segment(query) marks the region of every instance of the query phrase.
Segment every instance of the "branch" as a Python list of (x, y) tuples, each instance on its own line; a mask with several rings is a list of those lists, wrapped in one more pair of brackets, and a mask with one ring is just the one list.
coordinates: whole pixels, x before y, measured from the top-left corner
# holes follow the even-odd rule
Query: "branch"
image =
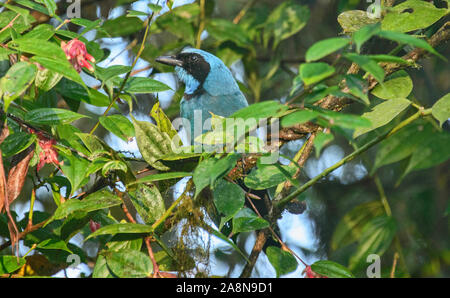
[(375, 145), (394, 134), (401, 129), (414, 121), (419, 118), (431, 114), (431, 108), (426, 110), (421, 110), (416, 113), (410, 117), (406, 119), (400, 123), (390, 131), (376, 138), (362, 146), (358, 149), (348, 155), (332, 166), (326, 169), (321, 173), (304, 184), (299, 188), (286, 197), (276, 202), (276, 207), (283, 208), (286, 204), (294, 199), (310, 187), (316, 183), (321, 179), (329, 174), (341, 166), (347, 163), (352, 160), (356, 157)]

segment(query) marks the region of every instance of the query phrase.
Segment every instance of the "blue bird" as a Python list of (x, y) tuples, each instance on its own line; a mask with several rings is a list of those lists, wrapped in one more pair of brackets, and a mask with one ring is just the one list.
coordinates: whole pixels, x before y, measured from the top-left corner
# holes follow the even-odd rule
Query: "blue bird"
[[(188, 48), (175, 56), (168, 56), (158, 57), (155, 61), (165, 64), (175, 66), (175, 70), (179, 79), (185, 84), (185, 91), (180, 106), (181, 117), (187, 119), (190, 123), (190, 133), (191, 145), (193, 141), (199, 134), (198, 130), (194, 133), (195, 121), (203, 126), (205, 120), (211, 117), (211, 113), (224, 117), (227, 117), (248, 105), (246, 98), (240, 90), (231, 72), (219, 58), (209, 53), (202, 50), (192, 48)], [(194, 114), (196, 110), (202, 112), (202, 119), (195, 119)], [(202, 128), (201, 133), (206, 132)]]

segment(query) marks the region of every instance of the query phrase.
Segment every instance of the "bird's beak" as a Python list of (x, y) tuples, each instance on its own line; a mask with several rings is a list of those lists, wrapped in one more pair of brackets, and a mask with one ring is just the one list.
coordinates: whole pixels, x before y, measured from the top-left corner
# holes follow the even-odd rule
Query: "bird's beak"
[(183, 65), (183, 61), (176, 59), (176, 57), (174, 56), (161, 56), (157, 58), (156, 57), (155, 61), (160, 63), (173, 66), (177, 66), (182, 67)]

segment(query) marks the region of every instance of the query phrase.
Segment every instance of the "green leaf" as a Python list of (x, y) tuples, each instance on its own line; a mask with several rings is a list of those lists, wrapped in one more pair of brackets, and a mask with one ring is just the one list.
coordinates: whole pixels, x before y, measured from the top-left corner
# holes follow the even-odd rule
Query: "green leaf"
[(369, 18), (367, 11), (361, 10), (349, 10), (351, 11), (346, 11), (340, 14), (337, 19), (344, 31), (344, 33), (352, 33), (357, 31), (369, 24), (373, 24), (379, 21), (376, 19)]
[(106, 251), (101, 254), (105, 256), (107, 265), (108, 267), (116, 276), (124, 278), (139, 278), (150, 277), (153, 271), (153, 267), (149, 257), (145, 254), (139, 251), (128, 249), (124, 249), (119, 251)]
[(384, 214), (384, 210), (382, 205), (379, 200), (375, 200), (377, 201), (372, 201), (358, 205), (349, 212), (345, 214), (343, 218), (340, 220), (333, 233), (331, 241), (331, 249), (336, 250), (347, 245), (357, 241), (361, 236), (362, 230), (366, 223), (373, 218), (378, 216)]
[(220, 178), (229, 173), (231, 169), (235, 167), (237, 161), (240, 157), (236, 154), (230, 154), (218, 160), (217, 160), (214, 165), (213, 169), (209, 172), (210, 178), (210, 182), (211, 186), (213, 186), (216, 180)]
[(440, 54), (424, 40), (416, 38), (416, 37), (406, 34), (398, 32), (390, 31), (381, 31), (377, 33), (377, 35), (383, 38), (391, 40), (400, 44), (407, 44), (420, 48), (424, 49), (429, 52), (437, 56), (446, 61), (447, 59)]
[(35, 124), (40, 125), (50, 125), (67, 124), (72, 122), (81, 118), (87, 117), (87, 116), (80, 114), (74, 112), (69, 110), (56, 108), (38, 108), (40, 109), (35, 109), (25, 114), (25, 121)]
[(36, 75), (37, 71), (36, 65), (25, 62), (18, 62), (11, 67), (8, 71), (5, 76), (0, 79), (0, 98), (3, 94), (4, 110), (7, 110), (11, 102), (20, 96), (32, 83)]
[(42, 69), (44, 70), (38, 70), (35, 80), (35, 86), (44, 91), (48, 91), (54, 87), (62, 79), (62, 75), (61, 74), (51, 70), (47, 69)]
[(126, 36), (137, 32), (141, 30), (144, 26), (144, 22), (138, 18), (128, 18), (124, 15), (114, 19), (106, 20), (101, 27), (106, 33), (99, 31), (97, 33), (96, 39), (104, 37), (117, 37)]
[(352, 38), (355, 43), (357, 48), (357, 52), (360, 53), (361, 47), (361, 46), (377, 33), (378, 33), (380, 29), (380, 24), (378, 23), (374, 23), (376, 24), (370, 24), (363, 27), (354, 33)]
[(320, 62), (315, 63), (305, 63), (301, 64), (299, 70), (299, 74), (305, 85), (311, 85), (317, 83), (330, 76), (334, 74), (335, 68), (331, 66), (326, 63)]
[(367, 57), (377, 62), (383, 62), (396, 63), (402, 65), (414, 65), (414, 62), (412, 61), (408, 61), (396, 56), (389, 55), (383, 54), (380, 54), (376, 55), (367, 55)]
[(404, 128), (397, 133), (382, 141), (377, 152), (373, 168), (371, 172), (375, 172), (379, 167), (393, 163), (404, 159), (414, 153), (419, 145), (425, 142), (427, 142), (431, 135), (435, 134), (434, 127), (429, 123), (425, 123), (417, 121), (409, 125)]
[(314, 141), (314, 145), (316, 153), (316, 154), (317, 159), (320, 155), (322, 148), (331, 142), (334, 138), (334, 136), (330, 133), (326, 133), (320, 132), (318, 133), (317, 133), (315, 138)]
[(86, 169), (88, 168), (89, 162), (83, 158), (76, 156), (72, 154), (67, 154), (59, 150), (59, 154), (62, 158), (62, 162), (60, 165), (61, 169), (64, 174), (69, 180), (71, 184), (72, 188), (72, 192), (77, 190), (88, 182), (84, 179), (86, 178)]
[(109, 172), (114, 171), (121, 171), (125, 173), (127, 172), (128, 168), (126, 164), (122, 161), (118, 160), (112, 160), (108, 162), (102, 167), (102, 174), (105, 178)]
[(106, 116), (102, 116), (98, 119), (102, 126), (120, 138), (125, 141), (129, 141), (133, 137), (135, 136), (135, 130), (133, 125), (128, 118), (122, 115), (117, 114), (117, 115)]
[(215, 184), (213, 189), (213, 193), (214, 203), (218, 211), (226, 217), (225, 221), (227, 221), (233, 217), (244, 205), (245, 201), (245, 193), (241, 187), (233, 183), (227, 181), (223, 179), (219, 179)]
[(432, 107), (432, 114), (439, 122), (441, 127), (450, 117), (450, 93), (447, 93), (447, 94), (438, 100)]
[(260, 119), (264, 119), (272, 117), (277, 117), (282, 114), (290, 108), (288, 106), (284, 105), (277, 101), (263, 101), (249, 106), (239, 110), (229, 117), (231, 118), (247, 120), (249, 119), (259, 121)]
[(42, 3), (44, 4), (47, 9), (49, 13), (49, 16), (54, 16), (57, 8), (57, 6), (54, 0), (37, 0), (37, 2)]
[(148, 14), (144, 12), (140, 11), (132, 10), (127, 10), (127, 12), (126, 16), (128, 17), (132, 17), (147, 16)]
[(367, 91), (368, 89), (366, 80), (362, 79), (361, 77), (357, 75), (350, 74), (345, 76), (345, 81), (350, 93), (360, 99), (364, 104), (368, 105), (370, 104), (368, 94), (367, 96)]
[(24, 38), (33, 39), (49, 40), (54, 34), (55, 31), (53, 26), (52, 26), (48, 24), (41, 24), (35, 27), (31, 31), (27, 33), (23, 36)]
[[(276, 186), (287, 179), (286, 174), (281, 171), (276, 165), (266, 165), (254, 169), (245, 177), (244, 181), (245, 185), (251, 189), (258, 190), (266, 189), (272, 187)], [(297, 168), (296, 166), (280, 166), (292, 176), (296, 172)]]
[(192, 176), (192, 172), (169, 172), (167, 173), (161, 173), (149, 175), (141, 178), (134, 182), (130, 183), (130, 185), (140, 183), (146, 183), (160, 181), (172, 179), (182, 178), (190, 176)]
[(26, 261), (24, 258), (18, 258), (15, 256), (4, 255), (0, 256), (0, 274), (7, 274), (12, 273), (20, 268), (24, 265), (25, 265)]
[(264, 44), (267, 45), (271, 36), (274, 38), (273, 49), (275, 49), (281, 41), (290, 37), (303, 29), (307, 22), (310, 14), (307, 6), (299, 5), (290, 0), (289, 1), (285, 1), (278, 6), (272, 11), (264, 25)]
[(84, 86), (86, 86), (85, 85), (78, 72), (74, 69), (72, 65), (63, 61), (45, 57), (35, 56), (30, 59), (30, 61), (36, 62), (43, 66), (44, 67), (53, 71), (61, 74), (65, 77)]
[(210, 174), (213, 170), (216, 164), (217, 160), (213, 158), (209, 158), (201, 162), (195, 169), (193, 175), (193, 181), (195, 185), (196, 190), (195, 192), (195, 196), (196, 196), (207, 186), (211, 184), (211, 174)]
[(210, 35), (219, 41), (222, 42), (229, 40), (237, 44), (238, 46), (243, 47), (251, 47), (251, 41), (246, 31), (242, 27), (227, 20), (223, 19), (214, 18), (209, 22), (207, 24), (206, 29)]
[(313, 265), (312, 263), (311, 268), (315, 273), (332, 278), (353, 278), (354, 276), (347, 268), (337, 263), (327, 260), (322, 260), (320, 261), (316, 261)]
[(87, 88), (75, 82), (66, 79), (62, 79), (55, 87), (56, 91), (64, 97), (64, 98), (68, 98), (77, 101), (82, 101), (95, 106), (102, 107), (107, 107), (110, 103), (109, 97), (102, 93), (97, 90), (91, 88)]
[(173, 126), (169, 118), (160, 107), (160, 105), (159, 101), (155, 103), (150, 113), (150, 115), (156, 122), (159, 129), (163, 132), (167, 133), (172, 140), (174, 140), (174, 137), (178, 135), (178, 133)]
[(233, 228), (232, 230), (234, 234), (241, 232), (248, 232), (265, 228), (269, 226), (268, 222), (262, 218), (258, 217), (253, 211), (248, 208), (243, 208), (234, 216), (232, 222)]
[(114, 278), (114, 277), (109, 269), (107, 265), (105, 256), (99, 254), (96, 261), (93, 271), (92, 276), (94, 278)]
[(289, 252), (285, 251), (278, 247), (273, 246), (269, 246), (266, 250), (266, 254), (270, 262), (275, 269), (277, 278), (283, 275), (294, 271), (297, 269), (298, 265), (297, 261), (293, 255)]
[(364, 113), (362, 116), (370, 120), (372, 124), (370, 127), (365, 127), (356, 129), (353, 135), (353, 138), (357, 138), (357, 137), (375, 129), (387, 124), (409, 106), (411, 103), (408, 99), (400, 99), (390, 100), (377, 105), (372, 110), (372, 111)]
[(425, 28), (433, 24), (448, 13), (448, 10), (444, 8), (436, 8), (433, 4), (426, 1), (414, 0), (408, 0), (389, 9), (388, 14), (382, 19), (382, 30), (390, 30), (394, 31), (407, 32), (420, 29)]
[[(162, 10), (162, 7), (158, 5), (151, 3), (147, 4), (147, 6), (155, 13), (157, 13)], [(167, 5), (168, 5), (170, 9), (172, 5), (173, 4), (169, 3), (171, 1), (167, 1)]]
[(352, 53), (347, 53), (349, 54), (344, 54), (344, 57), (359, 65), (362, 69), (369, 73), (379, 82), (383, 82), (385, 75), (384, 69), (376, 62), (369, 57)]
[(127, 73), (131, 71), (132, 70), (130, 66), (118, 65), (114, 65), (107, 68), (97, 67), (95, 68), (95, 72), (98, 76), (101, 81), (105, 82), (117, 77), (121, 74)]
[(9, 135), (0, 145), (1, 150), (4, 157), (9, 157), (19, 153), (28, 148), (36, 139), (36, 135), (23, 132), (16, 132)]
[(442, 131), (427, 135), (427, 138), (417, 146), (411, 157), (408, 165), (402, 177), (403, 177), (412, 171), (417, 170), (425, 169), (439, 164), (449, 159), (450, 157), (450, 150), (448, 150), (450, 143), (450, 134), (446, 131)]
[(108, 208), (122, 204), (122, 200), (118, 197), (105, 190), (101, 190), (94, 193), (88, 196), (82, 200), (72, 199), (68, 200), (59, 206), (55, 212), (52, 218), (53, 220), (62, 219), (75, 212), (89, 212), (102, 209)]
[(330, 38), (317, 42), (308, 49), (305, 56), (306, 62), (316, 61), (342, 48), (346, 46), (350, 43), (350, 39), (344, 38)]
[(284, 127), (288, 127), (293, 126), (299, 124), (305, 123), (317, 117), (318, 113), (314, 111), (310, 110), (299, 110), (285, 116), (281, 119), (281, 126)]
[(158, 160), (162, 157), (172, 152), (172, 143), (170, 138), (167, 133), (162, 132), (158, 127), (151, 123), (137, 120), (133, 116), (132, 120), (134, 125), (138, 147), (144, 159), (148, 164), (157, 169), (162, 170), (167, 170), (169, 169)]
[(388, 100), (389, 99), (406, 98), (411, 92), (413, 88), (413, 83), (409, 75), (403, 69), (393, 74), (382, 84), (377, 85), (372, 91), (371, 93), (376, 96), (380, 98)]
[(159, 81), (150, 78), (144, 77), (130, 77), (127, 81), (125, 85), (123, 90), (126, 92), (137, 94), (146, 93), (152, 93), (164, 91), (169, 90), (171, 90), (171, 88), (165, 84)]
[(388, 249), (396, 233), (397, 228), (394, 218), (385, 215), (381, 215), (371, 220), (364, 226), (359, 242), (356, 253), (350, 258), (349, 269), (352, 270), (361, 264), (367, 264), (366, 261), (368, 255), (375, 254), (382, 256), (384, 252)]
[(371, 123), (370, 119), (356, 115), (350, 114), (346, 114), (333, 111), (323, 110), (319, 112), (320, 118), (324, 118), (327, 122), (322, 124), (325, 126), (338, 127), (353, 129), (364, 127), (363, 128), (371, 127)]
[(165, 207), (163, 199), (157, 187), (153, 185), (151, 186), (147, 186), (143, 184), (139, 184), (137, 190), (132, 194), (130, 194), (131, 201), (144, 222), (147, 224), (151, 224), (158, 220), (165, 212)]
[(36, 247), (40, 249), (52, 249), (63, 250), (68, 252), (72, 254), (73, 252), (68, 248), (66, 244), (63, 240), (54, 238), (49, 238), (51, 239), (47, 239), (39, 243)]
[(120, 223), (116, 224), (112, 224), (102, 227), (91, 234), (87, 237), (86, 237), (85, 241), (86, 241), (91, 238), (96, 237), (100, 235), (104, 235), (127, 234), (144, 234), (149, 233), (153, 231), (153, 229), (151, 226), (147, 225), (132, 223)]
[(39, 63), (44, 67), (56, 72), (60, 73), (67, 78), (76, 82), (84, 86), (84, 84), (79, 74), (69, 62), (62, 48), (54, 43), (40, 39), (28, 39), (22, 38), (14, 41), (13, 46), (18, 48), (18, 50), (35, 55), (31, 60)]

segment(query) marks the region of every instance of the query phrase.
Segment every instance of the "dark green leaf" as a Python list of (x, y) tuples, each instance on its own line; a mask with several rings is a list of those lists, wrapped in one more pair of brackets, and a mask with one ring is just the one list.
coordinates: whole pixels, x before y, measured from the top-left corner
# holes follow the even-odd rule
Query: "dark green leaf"
[(80, 114), (74, 112), (69, 110), (56, 108), (42, 108), (38, 109), (35, 109), (25, 114), (25, 121), (35, 124), (40, 125), (50, 125), (67, 124), (72, 122), (81, 118), (87, 117), (87, 116)]
[(133, 223), (119, 223), (117, 224), (111, 224), (101, 228), (97, 230), (93, 233), (86, 237), (85, 241), (91, 238), (96, 237), (100, 235), (104, 235), (127, 234), (142, 234), (149, 233), (153, 231), (152, 227), (148, 225), (137, 224)]
[(362, 69), (369, 73), (379, 82), (383, 82), (385, 75), (384, 69), (376, 62), (369, 57), (352, 53), (349, 53), (344, 55), (344, 57), (359, 65)]
[(317, 117), (318, 113), (314, 111), (310, 110), (299, 110), (285, 116), (281, 119), (281, 126), (284, 127), (288, 127), (293, 126), (297, 124), (300, 124), (305, 123)]
[(371, 220), (364, 226), (359, 242), (356, 253), (350, 259), (349, 269), (352, 270), (356, 268), (360, 264), (367, 264), (366, 261), (368, 255), (375, 254), (382, 256), (384, 252), (388, 249), (395, 235), (397, 229), (395, 221), (393, 218), (385, 215), (381, 215)]
[(4, 96), (3, 97), (4, 105), (5, 112), (7, 110), (11, 102), (20, 96), (30, 86), (34, 79), (37, 73), (37, 69), (36, 65), (25, 62), (18, 62), (11, 67), (8, 71), (5, 76), (0, 79), (0, 97)]
[(352, 273), (345, 267), (337, 263), (327, 260), (320, 260), (322, 261), (318, 261), (311, 265), (311, 269), (316, 273), (321, 275), (333, 278), (352, 278), (354, 277)]
[(59, 206), (55, 212), (53, 216), (53, 220), (62, 219), (75, 212), (89, 212), (119, 205), (123, 202), (120, 198), (105, 190), (101, 190), (94, 193), (88, 196), (82, 200), (72, 199), (68, 200)]
[(266, 250), (266, 254), (270, 262), (275, 269), (277, 277), (295, 271), (298, 265), (297, 261), (293, 255), (289, 252), (285, 251), (278, 247), (273, 246), (269, 246)]
[(245, 196), (244, 192), (241, 187), (233, 183), (227, 181), (223, 179), (221, 179), (216, 182), (214, 186), (213, 193), (214, 203), (218, 211), (224, 215), (227, 221), (228, 220), (233, 217), (244, 205), (245, 200)]
[(19, 153), (28, 148), (36, 139), (36, 135), (23, 132), (15, 132), (7, 137), (1, 144), (0, 147), (2, 151), (3, 156), (5, 157), (9, 157)]
[(383, 214), (384, 210), (382, 205), (379, 200), (365, 203), (359, 205), (354, 208), (343, 217), (339, 222), (336, 228), (333, 233), (331, 241), (331, 248), (335, 250), (357, 241), (361, 236), (362, 230), (366, 223), (373, 218)]
[[(263, 167), (259, 167), (251, 171), (250, 174), (245, 177), (244, 182), (246, 186), (252, 189), (258, 190), (265, 189), (276, 186), (287, 179), (286, 175), (275, 165), (264, 165)], [(296, 172), (297, 168), (296, 166), (282, 166), (282, 168), (288, 172), (292, 176)]]
[(314, 145), (316, 153), (316, 154), (317, 159), (320, 155), (322, 148), (332, 141), (334, 138), (334, 136), (330, 133), (326, 133), (320, 132), (318, 133), (317, 133), (315, 138), (314, 141)]
[(243, 208), (234, 216), (232, 221), (233, 227), (233, 234), (241, 232), (248, 232), (265, 228), (269, 226), (269, 223), (265, 220), (257, 216), (253, 211), (248, 208)]
[(352, 37), (355, 43), (357, 48), (357, 52), (359, 53), (361, 49), (361, 46), (373, 36), (380, 30), (380, 26), (379, 22), (374, 24), (370, 24), (363, 27), (354, 33)]
[(12, 273), (20, 268), (24, 265), (25, 265), (26, 261), (24, 258), (18, 258), (15, 256), (4, 255), (0, 256), (0, 274), (5, 274)]

